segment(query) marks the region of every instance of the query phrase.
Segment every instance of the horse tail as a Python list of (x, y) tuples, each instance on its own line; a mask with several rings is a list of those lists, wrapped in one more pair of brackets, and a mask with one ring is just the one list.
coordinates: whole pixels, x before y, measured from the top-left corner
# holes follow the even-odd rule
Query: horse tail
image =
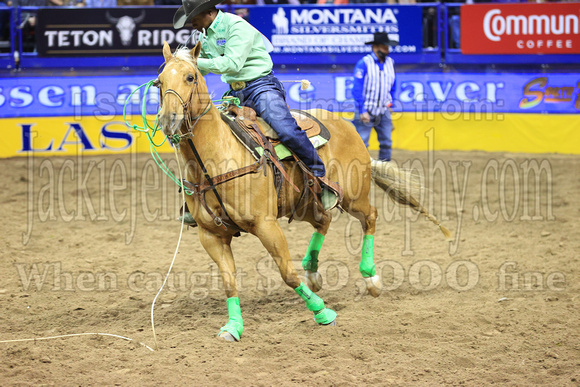
[(412, 176), (410, 172), (398, 168), (394, 163), (383, 161), (373, 160), (371, 162), (371, 178), (380, 188), (386, 192), (393, 201), (399, 204), (408, 206), (423, 215), (429, 220), (439, 227), (441, 231), (447, 239), (451, 239), (452, 235), (450, 231), (439, 222), (410, 192), (414, 189), (421, 189), (422, 185)]

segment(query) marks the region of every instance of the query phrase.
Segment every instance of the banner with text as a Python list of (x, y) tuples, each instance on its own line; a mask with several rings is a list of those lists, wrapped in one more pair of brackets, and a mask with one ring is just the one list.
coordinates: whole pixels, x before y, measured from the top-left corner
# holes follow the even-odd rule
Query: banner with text
[(411, 6), (394, 6), (367, 4), (326, 7), (317, 5), (266, 7), (252, 7), (249, 13), (249, 21), (273, 43), (275, 54), (296, 54), (296, 58), (300, 58), (301, 54), (362, 54), (371, 52), (371, 46), (364, 44), (373, 40), (373, 32), (387, 32), (392, 40), (400, 42), (392, 51), (396, 53), (420, 53), (422, 49), (422, 8)]
[[(431, 150), (476, 150), (496, 152), (555, 153), (572, 154), (580, 154), (580, 149), (577, 145), (580, 141), (580, 114), (561, 114), (555, 115), (535, 114), (497, 113), (484, 116), (473, 113), (458, 114), (434, 113), (419, 114), (418, 113), (393, 113), (393, 122), (396, 129), (393, 133), (393, 148), (422, 151)], [(3, 120), (3, 140), (0, 144), (0, 158), (32, 155), (40, 157), (74, 155), (92, 155), (138, 153), (149, 153), (150, 145), (144, 133), (131, 130), (125, 125), (122, 116), (115, 116), (104, 122), (92, 117), (46, 117), (13, 118)], [(169, 141), (163, 142), (163, 134), (158, 131), (154, 143), (163, 144), (157, 151), (174, 153)], [(374, 150), (378, 149), (378, 144), (373, 134), (369, 147)], [(139, 117), (132, 122), (141, 124), (143, 120)], [(148, 116), (150, 122), (154, 122), (154, 116)]]
[[(555, 113), (578, 114), (580, 110), (580, 73), (556, 74), (525, 73), (488, 74), (480, 73), (467, 74), (433, 73), (401, 73), (397, 74), (393, 110), (408, 112), (434, 112), (455, 113), (459, 112), (504, 113)], [(56, 80), (50, 77), (33, 77), (5, 78), (0, 85), (0, 116), (5, 118), (14, 117), (50, 117), (54, 116), (93, 117), (105, 122), (112, 117), (122, 115), (126, 99), (138, 87), (154, 78), (153, 74), (149, 76), (120, 76), (66, 77)], [(296, 82), (297, 73), (277, 75), (286, 87), (288, 105), (292, 108), (303, 109), (320, 108), (337, 112), (351, 112), (355, 109), (351, 93), (353, 79), (350, 73), (321, 74), (309, 73), (300, 74), (299, 78), (308, 79), (312, 84), (305, 90), (301, 90), (301, 84)], [(143, 96), (143, 89), (133, 94), (127, 106), (127, 113), (137, 115), (141, 113), (141, 100), (146, 97), (147, 114), (155, 114), (159, 103), (159, 93), (157, 88), (150, 88), (147, 96)], [(209, 89), (217, 99), (229, 88), (217, 75), (210, 74), (205, 77)]]
[(113, 56), (158, 55), (162, 57), (161, 50), (164, 40), (173, 46), (186, 43), (193, 30), (188, 29), (174, 30), (172, 23), (175, 8), (146, 8), (92, 8), (88, 9), (68, 8), (43, 8), (38, 11), (36, 30), (36, 37), (38, 53), (42, 56), (91, 56), (102, 55)]
[(575, 3), (517, 4), (478, 4), (461, 6), (461, 50), (463, 54), (580, 54), (580, 3)]

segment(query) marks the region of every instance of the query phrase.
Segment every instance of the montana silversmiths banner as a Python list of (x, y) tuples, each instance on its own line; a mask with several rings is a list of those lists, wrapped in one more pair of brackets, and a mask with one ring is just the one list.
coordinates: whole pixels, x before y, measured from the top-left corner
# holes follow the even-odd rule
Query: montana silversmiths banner
[(367, 4), (362, 5), (334, 6), (330, 7), (314, 5), (304, 6), (255, 7), (250, 10), (249, 17), (250, 23), (265, 35), (273, 44), (275, 54), (363, 54), (371, 51), (371, 46), (365, 43), (373, 40), (373, 32), (387, 32), (391, 40), (399, 41), (399, 45), (393, 48), (394, 53), (422, 53), (422, 8), (410, 6), (392, 6)]
[(164, 40), (172, 45), (183, 44), (187, 41), (192, 31), (188, 29), (174, 30), (172, 23), (175, 8), (93, 8), (89, 9), (75, 8), (43, 8), (38, 11), (36, 31), (37, 47), (40, 56), (123, 56), (146, 55), (159, 55), (161, 60), (161, 50)]

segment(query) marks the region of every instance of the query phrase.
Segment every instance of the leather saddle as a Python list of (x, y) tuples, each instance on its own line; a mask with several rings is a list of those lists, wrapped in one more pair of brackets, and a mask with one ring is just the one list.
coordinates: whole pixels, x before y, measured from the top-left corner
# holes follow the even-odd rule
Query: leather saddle
[[(258, 127), (263, 135), (272, 143), (280, 160), (291, 158), (292, 156), (291, 152), (281, 143), (277, 134), (262, 118), (257, 116), (256, 112), (251, 107), (230, 105), (226, 109), (223, 119), (230, 124), (231, 129), (239, 140), (245, 145), (257, 159), (263, 151), (260, 146), (258, 141), (256, 141), (254, 128)], [(327, 143), (330, 138), (330, 133), (326, 127), (317, 119), (309, 113), (298, 110), (291, 110), (291, 113), (300, 128), (305, 131), (313, 146), (317, 149)], [(239, 125), (231, 125), (234, 121)]]
[[(222, 119), (227, 122), (232, 132), (238, 139), (252, 154), (258, 160), (267, 151), (263, 148), (271, 148), (270, 152), (275, 160), (282, 160), (294, 158), (297, 163), (304, 173), (304, 183), (314, 195), (315, 199), (321, 207), (327, 210), (334, 208), (342, 202), (343, 195), (342, 188), (336, 183), (330, 181), (325, 177), (315, 177), (307, 166), (293, 153), (281, 143), (276, 132), (262, 118), (258, 117), (255, 111), (251, 108), (244, 106), (228, 105), (222, 113)], [(300, 128), (305, 132), (316, 150), (327, 143), (330, 138), (330, 132), (317, 118), (306, 112), (294, 109), (290, 111)], [(324, 198), (323, 187), (330, 189), (333, 193), (330, 204), (321, 202), (319, 198)], [(278, 165), (283, 174), (283, 166)], [(303, 197), (307, 190), (302, 190)], [(269, 141), (272, 145), (264, 143)], [(276, 185), (280, 187), (281, 183)]]

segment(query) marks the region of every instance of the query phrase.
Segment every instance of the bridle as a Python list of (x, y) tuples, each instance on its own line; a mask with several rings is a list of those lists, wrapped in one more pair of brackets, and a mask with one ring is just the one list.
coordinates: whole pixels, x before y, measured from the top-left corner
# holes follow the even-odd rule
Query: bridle
[[(285, 172), (283, 167), (279, 162), (273, 147), (263, 135), (260, 130), (256, 125), (252, 125), (264, 150), (262, 157), (252, 164), (235, 170), (231, 170), (220, 175), (212, 177), (209, 174), (192, 140), (193, 136), (192, 129), (200, 118), (210, 111), (213, 102), (210, 99), (206, 108), (202, 113), (195, 117), (191, 116), (188, 111), (193, 97), (193, 86), (191, 92), (186, 101), (179, 93), (172, 89), (165, 90), (161, 96), (161, 106), (164, 99), (168, 93), (176, 96), (181, 104), (184, 111), (184, 115), (187, 119), (187, 126), (186, 133), (175, 134), (171, 140), (176, 147), (185, 139), (202, 171), (205, 181), (197, 184), (188, 182), (187, 180), (182, 180), (182, 187), (187, 189), (197, 196), (201, 204), (213, 219), (216, 226), (223, 227), (225, 231), (230, 227), (237, 232), (233, 235), (238, 236), (240, 231), (247, 232), (242, 228), (236, 224), (234, 220), (229, 216), (225, 207), (223, 201), (216, 188), (219, 185), (248, 174), (256, 173), (261, 170), (268, 161), (272, 163), (273, 170), (278, 167), (282, 174), (292, 185), (297, 192), (301, 192), (292, 182)], [(222, 217), (217, 216), (214, 212), (208, 205), (205, 198), (205, 192), (212, 190), (217, 200), (222, 211)], [(195, 76), (191, 81), (195, 87), (200, 102), (198, 87), (199, 87), (198, 80), (199, 73), (194, 66)], [(161, 85), (157, 79), (154, 85), (158, 87)], [(264, 169), (264, 175), (266, 175), (266, 169)], [(269, 149), (266, 144), (269, 144)]]
[[(193, 184), (184, 179), (182, 182), (182, 187), (186, 187), (197, 196), (201, 204), (213, 219), (216, 226), (221, 227), (227, 230), (229, 226), (238, 231), (235, 235), (239, 235), (239, 231), (247, 232), (235, 223), (229, 216), (225, 207), (223, 201), (215, 187), (220, 184), (242, 175), (253, 172), (259, 169), (257, 164), (231, 172), (226, 173), (212, 178), (209, 174), (192, 140), (193, 135), (192, 131), (199, 119), (210, 111), (213, 102), (209, 99), (208, 104), (202, 113), (194, 117), (191, 116), (189, 110), (193, 96), (193, 86), (187, 100), (184, 100), (178, 92), (172, 89), (165, 90), (161, 96), (160, 105), (162, 107), (163, 101), (167, 94), (171, 94), (177, 97), (182, 106), (187, 125), (186, 133), (179, 135), (174, 135), (171, 141), (175, 146), (179, 146), (182, 140), (186, 140), (205, 178), (205, 182), (201, 184)], [(210, 190), (213, 192), (221, 208), (223, 214), (221, 218), (216, 215), (208, 206), (205, 199), (205, 193)], [(194, 67), (195, 73), (195, 77), (192, 81), (200, 103), (198, 78), (199, 72)], [(154, 83), (161, 91), (159, 78)]]
[[(188, 99), (184, 100), (178, 92), (169, 88), (162, 93), (160, 100), (160, 107), (163, 107), (163, 102), (168, 93), (169, 94), (174, 95), (179, 101), (181, 105), (183, 110), (183, 114), (186, 120), (188, 131), (189, 134), (197, 122), (201, 117), (208, 113), (211, 108), (212, 103), (210, 98), (206, 107), (200, 115), (196, 116), (192, 116), (189, 110), (193, 96), (193, 87), (190, 92)], [(198, 78), (199, 72), (195, 68), (195, 75), (192, 83), (195, 86), (195, 90), (198, 97), (199, 102), (201, 105), (201, 98), (199, 97), (198, 82)], [(159, 88), (161, 94), (160, 82), (158, 78), (152, 85)], [(195, 121), (192, 126), (192, 124), (195, 119)]]

